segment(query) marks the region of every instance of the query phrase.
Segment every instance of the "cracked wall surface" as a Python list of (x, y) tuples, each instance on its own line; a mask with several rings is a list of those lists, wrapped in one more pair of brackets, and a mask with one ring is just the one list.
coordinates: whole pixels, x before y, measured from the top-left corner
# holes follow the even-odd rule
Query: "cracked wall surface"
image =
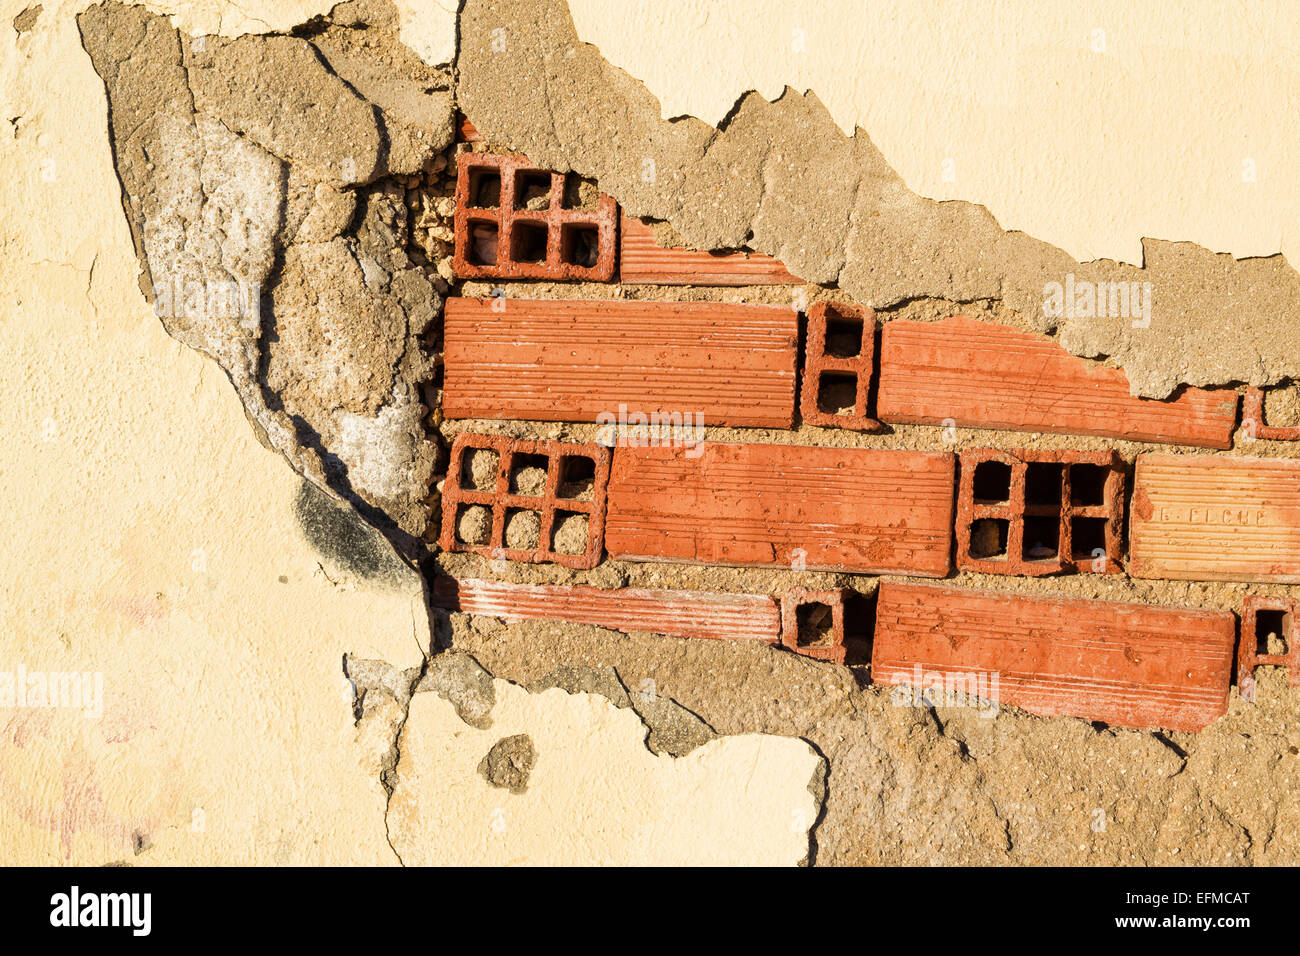
[[(15, 613), (7, 653), (30, 668), (103, 670), (105, 718), (36, 710), (5, 717), (7, 844), (21, 862), (289, 862), (1064, 863), (1295, 862), (1295, 704), (1278, 673), (1262, 673), (1257, 704), (1232, 695), (1230, 713), (1201, 735), (1113, 730), (1078, 720), (899, 706), (852, 671), (744, 642), (689, 641), (558, 624), (510, 624), (429, 610), (428, 579), (434, 573), (530, 581), (775, 591), (792, 583), (844, 585), (845, 575), (607, 563), (584, 573), (436, 553), (429, 509), (444, 442), (460, 429), (589, 441), (587, 425), (443, 422), (435, 391), (439, 310), (452, 289), (447, 173), (457, 107), (496, 148), (590, 177), (674, 243), (768, 251), (811, 282), (810, 297), (846, 296), (914, 318), (941, 318), (957, 307), (995, 321), (1057, 332), (1068, 349), (1123, 365), (1140, 393), (1163, 396), (1179, 383), (1264, 382), (1294, 374), (1296, 274), (1282, 257), (1240, 261), (1170, 237), (1146, 240), (1144, 266), (1078, 261), (1049, 243), (1001, 228), (984, 206), (916, 195), (862, 130), (846, 137), (814, 92), (743, 96), (716, 127), (688, 116), (670, 120), (639, 80), (606, 62), (557, 0), (467, 1), (458, 24), (444, 5), (178, 4), (171, 16), (117, 3), (2, 7), (0, 155), (16, 173), (0, 223), (0, 304), (17, 409), (0, 433), (22, 467), (8, 474), (12, 539), (27, 543), (0, 565)], [(1051, 321), (1041, 313), (1042, 285), (1066, 276), (1153, 282), (1157, 303), (1150, 328), (1100, 319)], [(1078, 579), (1052, 583), (1067, 594), (1235, 605), (1239, 589)], [(713, 438), (872, 446), (874, 436), (710, 430)], [(190, 285), (254, 290), (256, 308), (186, 309)], [(608, 287), (504, 283), (506, 295), (612, 295)], [(791, 289), (680, 292), (682, 299), (788, 300)], [(1008, 446), (1020, 437), (973, 432), (960, 441)], [(1223, 336), (1224, 315), (1239, 317), (1248, 334)], [(460, 294), (490, 294), (496, 283), (459, 283)]]

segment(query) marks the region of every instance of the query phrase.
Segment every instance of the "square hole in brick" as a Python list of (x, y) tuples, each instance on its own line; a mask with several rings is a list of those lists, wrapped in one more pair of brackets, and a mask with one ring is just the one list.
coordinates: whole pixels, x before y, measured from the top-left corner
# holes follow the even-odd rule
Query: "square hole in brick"
[(864, 328), (864, 323), (862, 319), (841, 314), (831, 307), (826, 314), (825, 345), (826, 354), (837, 357), (848, 358), (859, 356), (862, 351)]
[(1104, 466), (1092, 464), (1077, 464), (1070, 467), (1071, 499), (1073, 504), (1084, 506), (1104, 505), (1105, 501), (1105, 485), (1111, 470)]
[(1060, 548), (1060, 524), (1058, 518), (1038, 517), (1025, 517), (1023, 530), (1022, 555), (1024, 560), (1031, 561), (1050, 560), (1058, 557)]
[(477, 167), (470, 169), (468, 174), (467, 205), (474, 208), (500, 208), (501, 176), (497, 167)]
[(561, 227), (561, 257), (564, 263), (584, 268), (594, 268), (599, 260), (599, 232), (595, 226), (579, 224), (566, 224)]
[(545, 261), (547, 255), (548, 227), (543, 223), (516, 220), (511, 228), (510, 256), (513, 261), (525, 263)]
[(833, 611), (830, 605), (817, 602), (812, 602), (799, 605), (796, 609), (797, 637), (797, 647), (828, 647), (833, 645)]
[(542, 497), (545, 492), (547, 473), (549, 462), (547, 455), (535, 454), (514, 454), (511, 460), (509, 486), (509, 494), (536, 497)]
[(973, 497), (976, 502), (989, 504), (1008, 502), (1010, 498), (1012, 471), (1010, 464), (998, 461), (984, 461), (976, 464), (973, 479)]
[(537, 170), (519, 170), (516, 174), (514, 198), (514, 207), (520, 210), (543, 211), (550, 209), (551, 199), (551, 173)]
[(1071, 538), (1072, 558), (1079, 560), (1106, 556), (1106, 534), (1107, 518), (1092, 518), (1076, 517), (1071, 519)]
[(499, 453), (493, 449), (475, 448), (467, 448), (463, 451), (459, 486), (464, 489), (487, 492), (495, 492), (500, 459)]
[(595, 181), (571, 172), (565, 175), (563, 195), (563, 209), (594, 210), (599, 207), (600, 197), (600, 191)]
[(834, 371), (824, 371), (819, 374), (817, 397), (817, 408), (821, 413), (841, 415), (851, 415), (855, 411), (857, 391), (857, 375), (853, 373)]
[(492, 527), (492, 512), (487, 506), (475, 504), (460, 504), (457, 509), (454, 532), (456, 541), (467, 546), (487, 546), (490, 542)]
[(561, 456), (557, 490), (557, 497), (572, 500), (591, 500), (594, 494), (595, 460), (585, 456)]
[(1284, 655), (1288, 653), (1287, 633), (1289, 621), (1287, 612), (1280, 609), (1258, 608), (1255, 615), (1255, 634), (1256, 650), (1257, 654)]
[(979, 559), (1006, 559), (1008, 549), (1009, 521), (1005, 519), (981, 518), (971, 523), (969, 551), (972, 558)]
[(504, 542), (507, 549), (526, 551), (532, 551), (539, 548), (541, 540), (541, 517), (540, 512), (530, 509), (508, 508), (505, 515)]
[(496, 222), (483, 220), (471, 220), (468, 227), (468, 248), (466, 252), (466, 258), (472, 265), (491, 266), (497, 264), (499, 256), (499, 227)]
[(1025, 501), (1026, 505), (1060, 505), (1063, 475), (1063, 465), (1054, 463), (1030, 462), (1027, 466), (1026, 474)]
[(589, 522), (587, 514), (557, 510), (554, 515), (550, 548), (556, 553), (568, 556), (578, 556), (586, 553), (588, 545)]

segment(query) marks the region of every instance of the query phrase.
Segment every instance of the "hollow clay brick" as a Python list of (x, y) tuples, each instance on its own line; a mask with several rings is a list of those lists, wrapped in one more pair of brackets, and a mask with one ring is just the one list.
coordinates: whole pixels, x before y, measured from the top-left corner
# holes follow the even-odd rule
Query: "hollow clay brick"
[(940, 322), (890, 321), (882, 326), (877, 418), (888, 423), (944, 424), (1021, 431), (1087, 435), (1225, 449), (1230, 447), (1236, 419), (1237, 395), (1233, 391), (1186, 388), (1170, 401), (1132, 397), (1125, 373), (1077, 358), (1048, 337), (958, 316)]
[(582, 586), (526, 585), (480, 580), (457, 580), (443, 576), (434, 579), (431, 602), (438, 607), (499, 618), (509, 622), (540, 619), (591, 625), (626, 632), (651, 632), (686, 638), (754, 640), (774, 643), (779, 639), (780, 619), (775, 601), (770, 596), (629, 588), (610, 590)]
[(1246, 392), (1243, 402), (1242, 420), (1248, 436), (1256, 439), (1282, 441), (1300, 441), (1300, 426), (1270, 426), (1265, 423), (1264, 410), (1265, 393), (1257, 387), (1249, 387)]
[[(1300, 608), (1300, 600), (1293, 598), (1248, 595), (1244, 603), (1237, 661), (1237, 683), (1243, 698), (1253, 702), (1255, 695), (1254, 668), (1263, 665), (1281, 666), (1288, 668), (1288, 686), (1300, 686), (1300, 646), (1296, 640), (1297, 612)], [(1274, 654), (1259, 651), (1256, 630), (1258, 616), (1261, 611), (1278, 611), (1282, 616), (1281, 636), (1286, 646), (1286, 653)]]
[[(601, 560), (610, 459), (609, 450), (595, 444), (579, 444), (548, 440), (530, 441), (467, 433), (457, 435), (451, 450), (448, 472), (441, 495), (443, 510), (439, 545), (443, 551), (461, 551), (520, 562), (550, 562), (577, 569), (591, 569)], [(505, 537), (508, 512), (515, 510), (532, 511), (540, 516), (539, 546), (530, 550), (506, 547)], [(561, 520), (569, 515), (585, 515), (587, 522), (586, 548), (582, 554), (563, 554), (552, 549), (553, 535)], [(491, 518), (489, 542), (477, 545), (460, 540), (457, 524), (461, 508), (477, 505), (490, 509)], [(511, 474), (525, 456), (545, 456), (546, 462), (544, 489), (540, 495), (511, 490)], [(588, 459), (592, 465), (591, 488), (583, 497), (568, 497), (562, 494), (562, 459)], [(498, 460), (490, 489), (475, 489), (466, 474), (466, 454), (474, 449), (496, 452)]]
[[(1081, 573), (1117, 573), (1122, 571), (1124, 479), (1123, 461), (1116, 452), (975, 449), (961, 453), (956, 528), (958, 570), (1010, 575), (1041, 576), (1070, 570)], [(1005, 501), (982, 500), (976, 497), (975, 477), (981, 463), (1000, 462), (1010, 469), (1009, 493)], [(972, 553), (972, 526), (979, 521), (1006, 521), (1006, 554), (999, 557), (978, 557)], [(1061, 479), (1052, 504), (1027, 502), (1027, 477), (1031, 464), (1061, 465)], [(1034, 557), (1027, 552), (1035, 543), (1026, 540), (1026, 518), (1039, 518), (1054, 522), (1057, 547), (1055, 555)], [(1081, 474), (1077, 465), (1105, 469), (1100, 502), (1086, 503), (1074, 485)], [(1076, 519), (1104, 520), (1102, 547), (1078, 552), (1075, 540)]]
[(790, 274), (779, 260), (760, 253), (717, 253), (678, 248), (664, 248), (655, 243), (653, 229), (638, 218), (623, 216), (620, 225), (619, 281), (631, 284), (641, 283), (665, 285), (732, 286), (802, 284), (802, 280)]
[[(816, 659), (842, 664), (846, 658), (845, 627), (845, 589), (811, 591), (795, 587), (784, 594), (781, 601), (781, 644), (789, 650)], [(831, 614), (831, 625), (825, 642), (813, 644), (800, 644), (799, 639), (798, 613), (800, 608), (810, 605), (825, 605)]]
[[(800, 408), (801, 417), (806, 424), (872, 432), (881, 430), (883, 426), (868, 414), (871, 383), (874, 372), (876, 320), (874, 311), (846, 305), (817, 302), (808, 309)], [(820, 410), (819, 403), (822, 376), (826, 373), (854, 376), (855, 396), (852, 411), (845, 413)], [(857, 351), (851, 355), (833, 355), (836, 335), (828, 338), (828, 327), (838, 323), (860, 325), (861, 336)]]
[(495, 418), (594, 422), (603, 413), (651, 414), (692, 415), (696, 425), (790, 428), (793, 423), (798, 317), (791, 307), (710, 302), (682, 303), (609, 300), (450, 299), (445, 305), (443, 413), (447, 418)]
[[(461, 278), (478, 279), (485, 278), (608, 281), (613, 277), (616, 254), (617, 207), (613, 199), (601, 193), (596, 210), (564, 208), (564, 175), (537, 168), (523, 157), (470, 151), (457, 156), (457, 181), (454, 220), (454, 274)], [(549, 182), (548, 209), (526, 209), (520, 186), (527, 177), (541, 177)], [(498, 175), (501, 181), (497, 206), (477, 207), (470, 192), (479, 176)], [(577, 263), (573, 251), (574, 242), (580, 231), (595, 231), (596, 262), (587, 267)], [(545, 253), (534, 262), (524, 259), (518, 245), (528, 234), (545, 230)], [(496, 239), (490, 243), (482, 230), (494, 230)], [(492, 262), (485, 253), (490, 250)]]
[(613, 558), (743, 566), (762, 566), (943, 576), (949, 572), (955, 462), (951, 454), (907, 451), (707, 442), (691, 450), (678, 447), (617, 447), (611, 476), (605, 546)]
[(1231, 612), (1061, 598), (882, 582), (879, 588), (872, 656), (872, 679), (877, 684), (935, 687), (945, 679), (959, 686), (982, 686), (1000, 704), (1013, 705), (1043, 716), (1065, 715), (1122, 726), (1197, 731), (1226, 712), (1232, 665), (1236, 618)]
[(1300, 583), (1300, 461), (1233, 457), (1142, 454), (1137, 459), (1130, 519), (1129, 574), (1144, 578)]

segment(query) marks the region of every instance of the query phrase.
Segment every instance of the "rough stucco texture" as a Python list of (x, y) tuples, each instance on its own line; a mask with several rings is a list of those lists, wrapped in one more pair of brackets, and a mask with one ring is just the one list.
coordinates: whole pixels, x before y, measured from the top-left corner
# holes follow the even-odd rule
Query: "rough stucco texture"
[[(1143, 268), (1107, 260), (1080, 263), (1064, 251), (1030, 235), (1005, 231), (983, 205), (929, 200), (911, 191), (862, 129), (846, 137), (816, 95), (786, 90), (775, 102), (747, 93), (717, 129), (694, 117), (663, 120), (659, 102), (641, 83), (611, 64), (579, 37), (562, 0), (469, 0), (462, 11), (458, 97), (466, 113), (487, 139), (527, 153), (537, 163), (594, 177), (633, 214), (669, 221), (689, 245), (704, 249), (747, 246), (779, 258), (796, 274), (812, 282), (837, 284), (861, 304), (879, 308), (922, 296), (965, 302), (1000, 298), (1034, 327), (1059, 333), (1062, 344), (1083, 357), (1107, 357), (1128, 372), (1135, 394), (1165, 398), (1178, 384), (1269, 383), (1300, 372), (1293, 317), (1300, 304), (1300, 277), (1282, 257), (1238, 260), (1171, 237), (1145, 239)], [(1135, 328), (1129, 316), (1074, 318), (1049, 316), (1044, 308), (1044, 287), (1069, 275), (1077, 282), (1151, 282), (1151, 322)], [(1222, 334), (1227, 324), (1241, 323), (1242, 334)]]

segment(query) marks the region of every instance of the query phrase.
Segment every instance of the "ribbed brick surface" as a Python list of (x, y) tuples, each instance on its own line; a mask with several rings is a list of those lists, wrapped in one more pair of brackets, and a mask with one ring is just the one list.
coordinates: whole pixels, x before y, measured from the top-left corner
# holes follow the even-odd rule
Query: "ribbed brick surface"
[(534, 420), (595, 421), (602, 411), (618, 415), (621, 403), (629, 412), (699, 414), (706, 425), (788, 427), (793, 424), (798, 330), (797, 313), (786, 307), (719, 303), (451, 298), (445, 303), (443, 414), (449, 418), (501, 418)]
[(606, 534), (606, 549), (613, 557), (729, 565), (777, 566), (942, 576), (949, 572), (955, 464), (951, 454), (882, 450), (800, 447), (783, 445), (707, 443), (692, 450), (702, 453), (692, 459), (683, 448), (616, 448), (610, 482)]
[(916, 684), (916, 667), (931, 675), (998, 674), (998, 700), (1044, 716), (1068, 715), (1123, 726), (1196, 731), (1226, 712), (1236, 621), (1232, 613), (1123, 603), (1058, 599), (940, 587), (882, 582), (879, 589), (872, 659), (872, 681), (881, 684)]
[(767, 595), (731, 594), (628, 588), (609, 590), (579, 586), (524, 585), (480, 580), (455, 580), (445, 576), (434, 579), (432, 602), (437, 607), (496, 617), (508, 621), (539, 619), (586, 624), (627, 632), (648, 632), (690, 638), (778, 641), (781, 619), (775, 601)]
[(653, 229), (639, 219), (624, 216), (620, 225), (620, 278), (622, 282), (673, 285), (730, 286), (784, 284), (802, 284), (801, 280), (789, 273), (779, 260), (759, 253), (726, 253), (718, 254), (681, 248), (662, 248), (655, 243)]
[(1130, 522), (1129, 573), (1136, 577), (1184, 579), (1300, 583), (1300, 461), (1251, 458), (1143, 454), (1137, 459)]
[(1089, 363), (1070, 353), (1050, 338), (958, 316), (941, 322), (890, 321), (883, 326), (876, 416), (884, 422), (938, 424), (950, 420), (959, 426), (1086, 435), (1229, 449), (1236, 420), (1237, 393), (1187, 388), (1169, 402), (1132, 397), (1124, 372)]

